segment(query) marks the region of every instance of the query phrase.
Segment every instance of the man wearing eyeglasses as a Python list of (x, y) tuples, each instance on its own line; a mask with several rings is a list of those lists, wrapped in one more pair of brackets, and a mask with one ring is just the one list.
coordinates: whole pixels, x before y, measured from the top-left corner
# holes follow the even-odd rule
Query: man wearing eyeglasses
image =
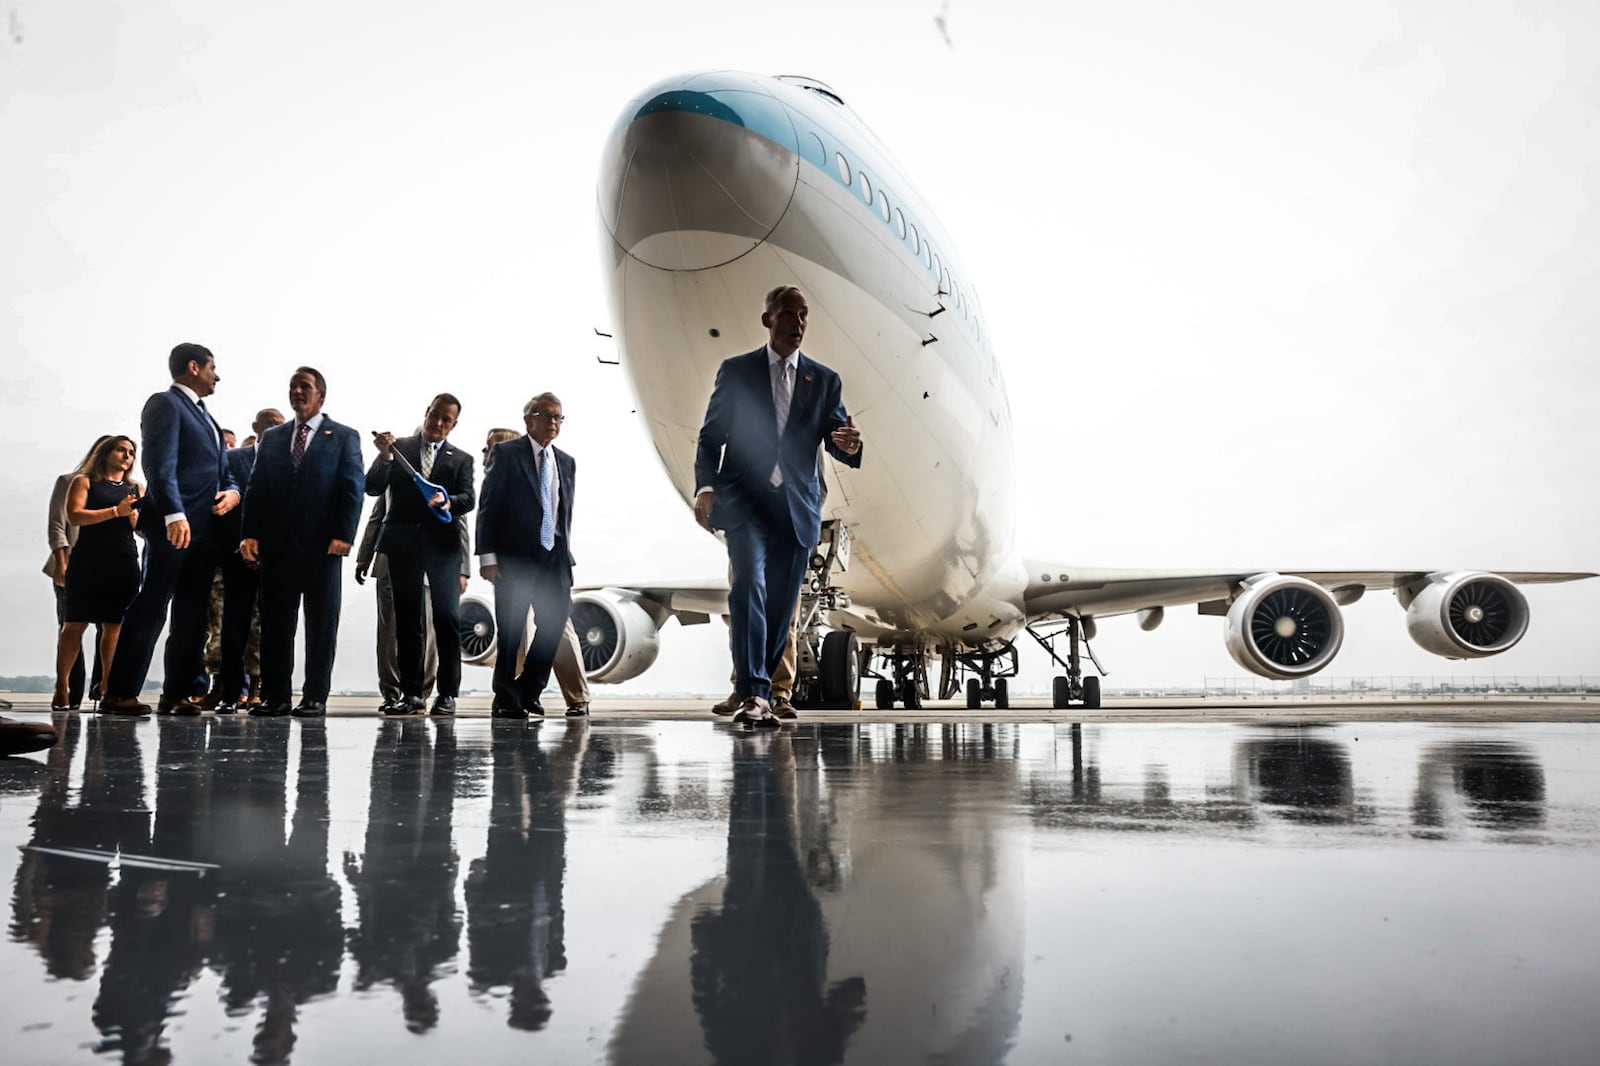
[[(552, 392), (535, 395), (523, 408), (526, 435), (493, 446), (478, 505), (477, 538), (481, 576), (495, 585), (496, 657), (492, 714), (498, 718), (525, 718), (530, 713), (541, 714), (539, 696), (546, 684), (570, 614), (573, 560), (569, 547), (575, 483), (574, 459), (553, 445), (565, 419), (561, 402)], [(516, 659), (530, 607), (535, 615), (535, 631), (519, 675)]]

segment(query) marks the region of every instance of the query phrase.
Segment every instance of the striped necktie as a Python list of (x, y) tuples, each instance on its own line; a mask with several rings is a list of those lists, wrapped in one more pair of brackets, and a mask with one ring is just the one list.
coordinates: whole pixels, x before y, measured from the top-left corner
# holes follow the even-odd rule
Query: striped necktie
[(424, 477), (430, 477), (433, 469), (436, 445), (430, 442), (423, 441), (422, 446), (422, 472)]

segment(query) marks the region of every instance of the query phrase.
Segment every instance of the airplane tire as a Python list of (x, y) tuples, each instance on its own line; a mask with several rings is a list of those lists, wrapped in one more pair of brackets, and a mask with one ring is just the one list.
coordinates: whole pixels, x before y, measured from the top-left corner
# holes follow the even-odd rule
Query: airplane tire
[(901, 701), (906, 710), (922, 710), (922, 698), (915, 680), (908, 679), (901, 685)]
[(1008, 681), (1002, 678), (994, 681), (994, 705), (996, 709), (1009, 709)]
[(840, 709), (853, 709), (859, 699), (860, 677), (859, 641), (853, 631), (840, 630), (827, 633), (822, 644), (820, 667), (822, 706)]
[(895, 687), (892, 681), (885, 679), (881, 679), (876, 682), (875, 693), (875, 705), (878, 710), (888, 710), (893, 708), (895, 700)]
[(1052, 708), (1057, 709), (1066, 709), (1070, 704), (1070, 681), (1065, 675), (1058, 675), (1052, 678)]
[(980, 709), (982, 700), (980, 684), (978, 680), (974, 678), (966, 681), (966, 705), (968, 709)]
[(1084, 679), (1083, 684), (1083, 706), (1087, 709), (1095, 709), (1101, 706), (1100, 678), (1091, 676)]

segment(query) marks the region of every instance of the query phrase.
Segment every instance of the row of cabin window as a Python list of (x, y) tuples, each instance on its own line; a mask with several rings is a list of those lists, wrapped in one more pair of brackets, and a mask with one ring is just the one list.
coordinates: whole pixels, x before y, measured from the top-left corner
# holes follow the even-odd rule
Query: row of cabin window
[[(908, 223), (899, 207), (891, 209), (887, 194), (881, 189), (875, 191), (866, 171), (854, 171), (842, 153), (835, 152), (837, 173), (845, 187), (858, 186), (865, 204), (875, 207), (885, 223), (892, 223), (899, 237), (908, 242), (913, 254), (919, 257), (927, 269), (933, 271), (941, 289), (952, 296), (954, 305), (964, 317), (969, 317), (968, 303), (928, 241), (922, 240), (914, 223)], [(974, 317), (974, 327), (981, 338), (981, 327)]]

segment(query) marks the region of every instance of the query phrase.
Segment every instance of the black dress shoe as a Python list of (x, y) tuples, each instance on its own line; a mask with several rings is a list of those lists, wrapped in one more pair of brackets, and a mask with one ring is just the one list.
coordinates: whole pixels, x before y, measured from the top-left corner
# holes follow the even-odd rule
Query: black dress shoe
[(535, 700), (525, 708), (529, 716), (533, 717), (542, 718), (545, 716), (545, 712), (540, 701)]
[(589, 714), (589, 705), (586, 701), (585, 703), (577, 704), (570, 706), (566, 709), (565, 715), (569, 718), (576, 718), (587, 717)]
[(399, 702), (398, 698), (393, 698), (385, 696), (379, 705), (378, 710), (380, 714), (387, 715), (398, 713), (395, 708)]
[(496, 704), (491, 708), (491, 717), (498, 719), (512, 719), (521, 720), (527, 718), (527, 713), (522, 709)]
[(23, 721), (0, 717), (0, 755), (20, 754), (44, 749), (52, 746), (58, 738), (57, 732), (51, 723)]
[(292, 712), (290, 701), (264, 701), (249, 710), (249, 714), (253, 717), (274, 717), (289, 716)]
[(238, 700), (225, 700), (217, 704), (214, 712), (219, 715), (229, 715), (238, 713), (246, 709), (242, 702)]
[(430, 713), (435, 716), (447, 717), (456, 715), (456, 699), (452, 696), (439, 695), (435, 700)]
[(292, 715), (298, 717), (323, 717), (326, 713), (325, 704), (319, 701), (304, 700), (301, 704), (293, 709)]

